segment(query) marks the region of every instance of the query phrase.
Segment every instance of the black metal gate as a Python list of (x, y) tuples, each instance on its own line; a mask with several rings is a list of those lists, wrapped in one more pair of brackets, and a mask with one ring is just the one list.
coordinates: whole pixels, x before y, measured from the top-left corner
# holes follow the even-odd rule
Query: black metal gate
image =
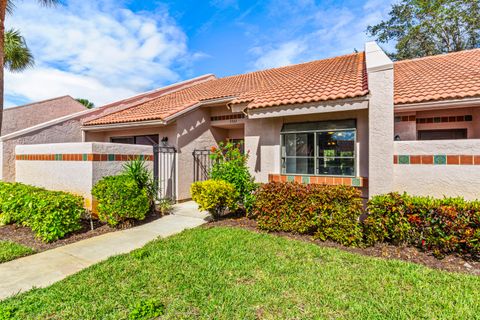
[(194, 168), (193, 172), (194, 176), (194, 181), (203, 181), (209, 179), (209, 174), (213, 164), (213, 161), (210, 156), (212, 151), (206, 149), (198, 150), (200, 149), (195, 149), (192, 154), (194, 159), (193, 164)]
[(176, 202), (177, 177), (176, 166), (177, 165), (176, 156), (177, 152), (175, 148), (171, 146), (165, 146), (157, 145), (153, 147), (154, 151), (154, 176), (158, 182), (160, 197), (163, 198), (168, 198)]

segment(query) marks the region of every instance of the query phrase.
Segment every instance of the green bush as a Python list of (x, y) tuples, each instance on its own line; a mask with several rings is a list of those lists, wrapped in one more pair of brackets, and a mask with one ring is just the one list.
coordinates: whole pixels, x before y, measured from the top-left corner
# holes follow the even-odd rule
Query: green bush
[(54, 191), (50, 191), (40, 188), (18, 183), (2, 183), (0, 185), (0, 206), (1, 210), (0, 219), (0, 223), (8, 224), (13, 223), (17, 223), (31, 228), (39, 238), (46, 242), (50, 242), (62, 238), (69, 233), (79, 230), (81, 227), (80, 220), (85, 211), (83, 207), (83, 198), (64, 192)]
[(253, 205), (254, 199), (254, 195), (253, 193), (257, 187), (250, 173), (247, 165), (248, 155), (241, 152), (239, 143), (236, 145), (229, 142), (227, 144), (219, 143), (219, 148), (212, 148), (211, 158), (213, 161), (213, 165), (209, 175), (212, 180), (224, 180), (234, 185), (238, 195), (238, 202), (242, 204), (247, 211), (250, 211)]
[(425, 250), (431, 250), (435, 255), (440, 256), (450, 253), (468, 254), (474, 257), (480, 257), (480, 201), (466, 201), (462, 198), (452, 198), (436, 199), (429, 197), (417, 197), (404, 194), (392, 193), (385, 195), (375, 196), (369, 202), (367, 208), (368, 215), (363, 222), (364, 234), (366, 243), (372, 245), (377, 242), (389, 242), (395, 244), (409, 244)]
[(139, 157), (126, 163), (123, 167), (123, 174), (129, 176), (136, 181), (137, 184), (140, 189), (145, 189), (149, 198), (152, 208), (158, 197), (159, 191), (158, 184), (155, 180), (151, 171), (148, 169), (144, 160)]
[(272, 182), (261, 186), (257, 192), (252, 216), (256, 219), (260, 228), (271, 231), (283, 231), (304, 234), (311, 234), (315, 237), (324, 241), (331, 240), (345, 245), (356, 246), (360, 245), (362, 241), (362, 231), (359, 222), (359, 218), (362, 213), (362, 202), (359, 191), (353, 187), (343, 186), (331, 186), (311, 184), (287, 183)]
[(228, 208), (230, 211), (237, 210), (237, 204), (238, 194), (233, 184), (222, 180), (208, 180), (204, 181), (196, 182), (191, 185), (191, 192), (192, 198), (199, 206), (200, 210), (204, 210), (210, 212), (215, 219), (219, 218)]
[(151, 205), (151, 201), (146, 188), (140, 188), (135, 179), (127, 175), (120, 175), (116, 176), (107, 176), (100, 180), (92, 189), (92, 194), (95, 198), (97, 202), (97, 213), (100, 220), (114, 226), (127, 219), (132, 219), (143, 220), (150, 209)]

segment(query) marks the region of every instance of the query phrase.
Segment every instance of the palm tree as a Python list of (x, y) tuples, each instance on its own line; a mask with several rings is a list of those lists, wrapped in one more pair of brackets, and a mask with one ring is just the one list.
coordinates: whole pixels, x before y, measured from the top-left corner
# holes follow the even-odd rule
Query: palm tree
[[(5, 31), (5, 18), (7, 13), (11, 14), (14, 9), (14, 0), (0, 0), (0, 136), (1, 134), (2, 122), (3, 118), (4, 96), (4, 67), (15, 70), (15, 67), (19, 65), (17, 60), (13, 63), (7, 60), (7, 52), (8, 48), (6, 47), (7, 43), (5, 37), (8, 35)], [(23, 53), (22, 57), (25, 58), (28, 54), (31, 58), (30, 52), (26, 46), (25, 42), (18, 32), (14, 31), (9, 35), (12, 36), (13, 43), (21, 44), (20, 48), (23, 48)], [(60, 3), (60, 0), (37, 0), (40, 5), (48, 6), (52, 6)], [(32, 64), (30, 62), (25, 65), (24, 69)], [(28, 62), (33, 60), (27, 58)], [(26, 60), (23, 60), (24, 63)]]
[(23, 37), (18, 30), (11, 29), (6, 31), (4, 39), (4, 67), (12, 72), (20, 72), (34, 65), (34, 58)]

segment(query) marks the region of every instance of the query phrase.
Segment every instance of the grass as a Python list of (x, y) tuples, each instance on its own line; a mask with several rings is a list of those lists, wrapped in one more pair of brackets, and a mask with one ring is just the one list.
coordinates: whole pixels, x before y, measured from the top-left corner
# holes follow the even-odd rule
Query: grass
[(0, 239), (0, 263), (1, 263), (13, 260), (17, 258), (29, 255), (34, 253), (35, 251), (32, 249), (26, 246), (9, 241), (1, 241)]
[(162, 314), (162, 319), (363, 319), (478, 319), (480, 315), (480, 277), (444, 272), (405, 262), (368, 257), (265, 234), (259, 234), (240, 229), (215, 227), (193, 229), (167, 239), (154, 241), (130, 254), (114, 257), (44, 289), (36, 289), (9, 299), (0, 303), (0, 319), (123, 319), (146, 319)]

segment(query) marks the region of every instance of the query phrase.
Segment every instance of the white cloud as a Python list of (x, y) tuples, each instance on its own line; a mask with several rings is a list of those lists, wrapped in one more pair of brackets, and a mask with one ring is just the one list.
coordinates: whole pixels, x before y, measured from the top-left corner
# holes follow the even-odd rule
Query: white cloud
[(364, 42), (371, 40), (365, 32), (368, 25), (375, 24), (386, 18), (393, 0), (369, 0), (363, 7), (341, 6), (326, 7), (315, 3), (314, 1), (302, 0), (300, 6), (297, 1), (283, 0), (280, 6), (277, 1), (272, 2), (270, 15), (280, 22), (272, 32), (266, 32), (269, 38), (261, 38), (257, 39), (258, 44), (249, 52), (253, 59), (251, 65), (257, 69), (265, 67), (274, 67), (350, 53), (356, 49), (360, 51), (364, 49)]
[(160, 9), (154, 13), (135, 13), (125, 8), (122, 1), (100, 0), (68, 0), (66, 5), (54, 8), (43, 8), (37, 5), (35, 1), (26, 1), (19, 3), (13, 15), (7, 20), (7, 26), (20, 29), (35, 56), (36, 67), (23, 73), (6, 75), (6, 96), (17, 97), (21, 96), (33, 101), (68, 94), (77, 97), (87, 98), (99, 105), (159, 86), (179, 80), (176, 70), (183, 67), (177, 61), (186, 63), (200, 55), (187, 53), (187, 37), (165, 10)]
[(270, 48), (256, 47), (249, 51), (252, 53), (261, 56), (254, 62), (254, 67), (257, 69), (264, 69), (276, 67), (280, 66), (284, 66), (292, 64), (306, 49), (305, 45), (299, 41), (292, 41), (283, 43), (278, 46), (274, 48)]

